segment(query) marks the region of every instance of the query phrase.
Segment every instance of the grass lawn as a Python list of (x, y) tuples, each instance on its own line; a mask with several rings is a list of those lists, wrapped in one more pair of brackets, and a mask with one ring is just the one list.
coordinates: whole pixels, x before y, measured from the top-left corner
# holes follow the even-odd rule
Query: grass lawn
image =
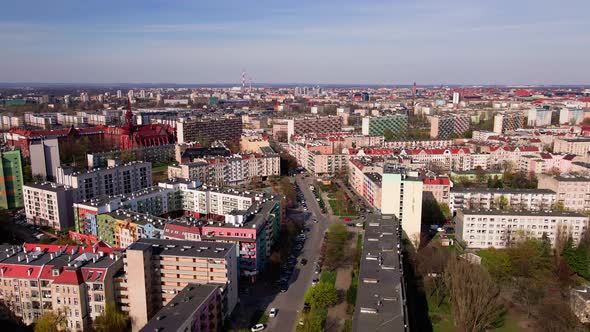
[(330, 198), (329, 203), (335, 216), (344, 216), (355, 217), (357, 216), (357, 212), (349, 206), (347, 206), (347, 208), (343, 210), (338, 209), (335, 199), (331, 199)]
[(323, 282), (335, 285), (336, 277), (336, 271), (323, 271), (321, 274), (320, 278), (320, 282)]

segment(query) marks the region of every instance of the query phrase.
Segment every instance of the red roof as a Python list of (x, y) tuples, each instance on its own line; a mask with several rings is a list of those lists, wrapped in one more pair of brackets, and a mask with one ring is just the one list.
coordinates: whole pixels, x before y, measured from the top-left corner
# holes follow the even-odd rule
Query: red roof
[(84, 279), (82, 275), (82, 271), (79, 269), (73, 269), (73, 270), (66, 268), (59, 276), (55, 278), (54, 283), (60, 284), (79, 285), (84, 282)]
[(443, 178), (424, 178), (423, 180), (423, 184), (434, 185), (450, 185), (450, 181), (449, 178), (445, 177), (441, 177)]

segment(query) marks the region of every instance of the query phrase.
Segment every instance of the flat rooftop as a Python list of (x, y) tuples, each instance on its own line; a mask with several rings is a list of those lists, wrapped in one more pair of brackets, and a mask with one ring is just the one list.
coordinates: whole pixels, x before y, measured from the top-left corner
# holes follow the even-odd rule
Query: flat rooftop
[(151, 249), (155, 255), (164, 256), (206, 257), (211, 258), (224, 258), (230, 250), (235, 250), (235, 244), (231, 243), (218, 243), (183, 240), (174, 240), (152, 239), (142, 238), (130, 245), (126, 250), (138, 250), (143, 251)]
[(584, 214), (575, 212), (565, 211), (550, 210), (546, 211), (535, 211), (523, 210), (489, 209), (491, 210), (483, 209), (474, 209), (470, 210), (462, 210), (463, 215), (500, 215), (513, 216), (511, 215), (520, 216), (541, 216), (564, 217), (579, 217), (588, 218)]
[(218, 286), (209, 284), (189, 284), (179, 292), (168, 304), (158, 311), (139, 332), (168, 331), (179, 331), (188, 321), (193, 319), (193, 315), (201, 306), (206, 304), (205, 301), (211, 297), (215, 296), (215, 292), (218, 292)]
[(507, 194), (555, 194), (555, 192), (551, 190), (547, 189), (523, 189), (501, 188), (451, 188), (451, 193), (495, 193), (502, 194), (506, 193)]
[(373, 215), (367, 220), (364, 236), (359, 275), (359, 282), (355, 310), (353, 318), (353, 331), (361, 332), (368, 331), (386, 331), (390, 332), (406, 331), (407, 311), (404, 305), (405, 299), (405, 291), (402, 281), (401, 264), (398, 252), (399, 239), (398, 230), (399, 225), (395, 217), (391, 215)]

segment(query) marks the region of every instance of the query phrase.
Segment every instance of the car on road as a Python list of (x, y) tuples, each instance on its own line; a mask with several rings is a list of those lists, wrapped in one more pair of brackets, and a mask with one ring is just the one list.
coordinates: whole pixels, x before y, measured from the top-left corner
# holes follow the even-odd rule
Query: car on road
[(312, 285), (316, 285), (319, 281), (319, 278), (314, 278), (312, 281)]
[(311, 310), (311, 307), (309, 303), (304, 303), (303, 311), (306, 312)]
[(301, 264), (301, 265), (305, 266), (307, 263), (308, 262), (307, 259), (303, 258), (303, 260), (302, 258), (300, 262)]
[(321, 272), (321, 268), (320, 267), (316, 267), (314, 273), (316, 274), (320, 274)]
[(357, 224), (356, 222), (356, 227), (363, 227), (363, 223), (362, 222), (358, 222)]
[(271, 308), (271, 310), (269, 312), (269, 317), (272, 318), (276, 317), (278, 312), (278, 309), (276, 308)]
[(258, 324), (254, 325), (251, 329), (250, 328), (251, 332), (257, 332), (262, 331), (267, 327), (263, 324)]
[(288, 288), (288, 287), (287, 285), (283, 285), (280, 289), (280, 292), (283, 293), (287, 292)]

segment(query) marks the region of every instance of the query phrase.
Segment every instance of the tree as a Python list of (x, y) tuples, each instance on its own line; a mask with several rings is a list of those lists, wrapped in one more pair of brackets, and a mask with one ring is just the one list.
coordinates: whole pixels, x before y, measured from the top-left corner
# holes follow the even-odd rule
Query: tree
[(527, 314), (527, 318), (530, 318), (533, 307), (537, 305), (544, 295), (542, 284), (541, 284), (534, 279), (523, 278), (519, 278), (516, 282), (516, 290), (514, 294), (513, 298), (524, 306)]
[(387, 128), (383, 130), (383, 134), (385, 141), (392, 141), (394, 138), (394, 134), (392, 130), (388, 128)]
[(106, 303), (106, 307), (102, 314), (96, 318), (94, 322), (95, 330), (98, 332), (124, 332), (129, 330), (129, 317), (124, 313), (117, 308), (115, 303)]
[(335, 304), (337, 298), (335, 286), (331, 283), (325, 282), (321, 282), (308, 289), (305, 295), (305, 302), (310, 304), (312, 308), (318, 310), (325, 309), (331, 305)]
[(456, 258), (451, 258), (443, 275), (446, 287), (449, 293), (451, 308), (453, 314), (455, 325), (458, 331), (473, 332), (481, 332), (489, 330), (495, 327), (500, 323), (505, 312), (505, 310), (499, 299), (500, 291), (489, 275), (481, 267)]
[(482, 266), (485, 267), (488, 272), (493, 279), (498, 282), (507, 282), (513, 274), (512, 266), (510, 256), (506, 250), (498, 250), (492, 247), (492, 248), (487, 249), (479, 251), (478, 254), (482, 259)]
[(572, 312), (568, 304), (558, 298), (551, 298), (544, 301), (538, 308), (538, 325), (541, 331), (546, 332), (551, 332), (574, 331), (579, 330), (579, 324), (576, 316)]
[(439, 207), (441, 212), (442, 212), (443, 216), (446, 220), (450, 220), (453, 217), (449, 207), (448, 204), (444, 203), (439, 203)]
[(556, 210), (557, 211), (562, 212), (566, 211), (566, 209), (563, 202), (562, 201), (558, 201), (558, 202), (553, 203), (551, 207), (552, 210)]
[(304, 315), (303, 322), (303, 326), (299, 329), (298, 327), (297, 331), (308, 332), (315, 332), (324, 330), (325, 319), (327, 315), (326, 309), (316, 309), (314, 308), (308, 313)]
[(507, 198), (503, 195), (502, 195), (496, 199), (495, 202), (497, 208), (501, 210), (503, 210), (507, 208), (509, 204), (509, 202)]
[(61, 311), (53, 312), (55, 311), (50, 311), (45, 313), (37, 319), (34, 329), (35, 332), (58, 332), (61, 330), (63, 330), (66, 324), (66, 318), (65, 314)]
[(476, 166), (475, 168), (476, 178), (478, 183), (482, 183), (486, 182), (487, 175), (481, 166)]

